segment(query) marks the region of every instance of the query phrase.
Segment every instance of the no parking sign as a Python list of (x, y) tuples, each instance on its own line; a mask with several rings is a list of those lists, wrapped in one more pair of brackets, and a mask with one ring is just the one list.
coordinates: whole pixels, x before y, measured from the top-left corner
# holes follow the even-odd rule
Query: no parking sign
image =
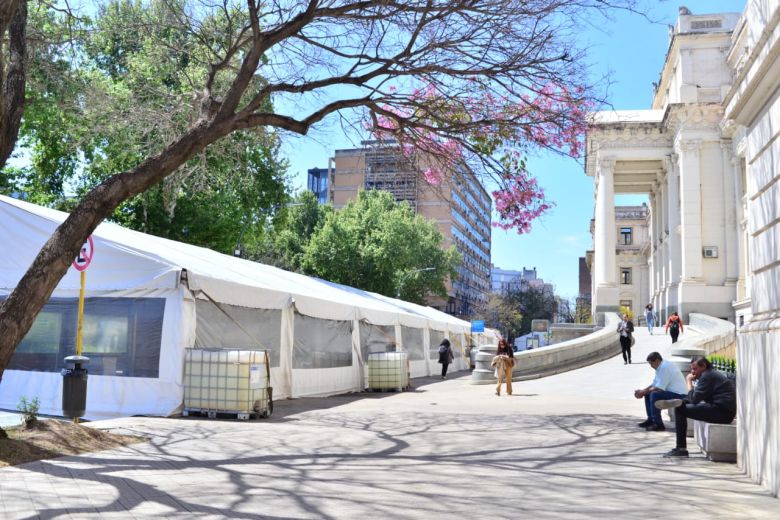
[(75, 269), (81, 272), (85, 271), (89, 266), (94, 255), (94, 244), (91, 234), (83, 245), (76, 259), (72, 264)]

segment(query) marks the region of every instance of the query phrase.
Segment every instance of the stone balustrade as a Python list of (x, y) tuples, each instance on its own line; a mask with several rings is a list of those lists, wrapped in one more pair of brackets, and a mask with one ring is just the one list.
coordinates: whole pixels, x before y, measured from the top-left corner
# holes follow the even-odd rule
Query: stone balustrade
[[(613, 356), (620, 352), (618, 336), (615, 332), (620, 319), (616, 313), (605, 313), (605, 326), (588, 335), (553, 345), (532, 350), (515, 353), (516, 364), (512, 380), (522, 380), (533, 379), (568, 371), (595, 363)], [(472, 373), (472, 384), (492, 384), (497, 381), (490, 363), (496, 351), (496, 345), (482, 345), (477, 356), (476, 363), (477, 367)]]
[(699, 356), (705, 356), (721, 350), (733, 345), (736, 341), (736, 328), (731, 322), (703, 314), (695, 313), (689, 313), (689, 323), (686, 328), (694, 329), (699, 335), (687, 337), (675, 344), (671, 352), (673, 357), (670, 361), (680, 368), (683, 373), (689, 373), (691, 358)]

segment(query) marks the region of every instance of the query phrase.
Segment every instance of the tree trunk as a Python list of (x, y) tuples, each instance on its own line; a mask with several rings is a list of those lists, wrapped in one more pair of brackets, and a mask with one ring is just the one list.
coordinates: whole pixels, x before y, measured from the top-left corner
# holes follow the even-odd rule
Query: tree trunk
[(0, 169), (4, 166), (14, 148), (16, 142), (24, 108), (24, 100), (26, 77), (26, 37), (27, 1), (18, 1), (5, 0), (0, 10), (0, 40), (5, 39), (6, 29), (8, 33), (9, 63), (3, 64), (4, 52), (0, 49), (0, 106)]
[(26, 273), (0, 308), (0, 381), (16, 347), (30, 329), (38, 313), (46, 303), (90, 234), (106, 218), (124, 201), (144, 191), (168, 175), (209, 144), (226, 135), (233, 129), (232, 124), (224, 121), (220, 123), (204, 123), (194, 128), (159, 154), (145, 161), (135, 168), (114, 176), (88, 193), (69, 216), (56, 230), (43, 247)]

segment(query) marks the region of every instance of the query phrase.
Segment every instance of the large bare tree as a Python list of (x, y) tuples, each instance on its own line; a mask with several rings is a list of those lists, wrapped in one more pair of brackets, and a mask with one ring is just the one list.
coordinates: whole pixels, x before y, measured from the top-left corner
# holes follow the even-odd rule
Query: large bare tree
[[(426, 176), (434, 184), (465, 168), (492, 175), (497, 185), (496, 206), (506, 223), (527, 230), (527, 222), (544, 210), (543, 198), (532, 178), (525, 173), (523, 156), (529, 147), (538, 146), (579, 153), (578, 135), (584, 126), (586, 108), (597, 99), (590, 87), (582, 52), (575, 45), (577, 30), (593, 15), (605, 15), (610, 8), (633, 8), (634, 0), (152, 0), (168, 13), (154, 24), (170, 24), (200, 39), (209, 52), (191, 53), (186, 59), (199, 61), (201, 73), (188, 76), (192, 96), (160, 109), (160, 118), (171, 112), (187, 111), (189, 123), (174, 136), (167, 136), (138, 164), (113, 176), (83, 196), (64, 223), (58, 227), (0, 309), (0, 378), (14, 351), (70, 265), (85, 239), (118, 205), (166, 178), (205, 148), (235, 131), (266, 127), (302, 135), (331, 115), (355, 122), (382, 138), (393, 138), (404, 151), (426, 155)], [(25, 0), (4, 0), (0, 9), (2, 37), (2, 111), (0, 115), (0, 166), (4, 164), (15, 140), (23, 107)], [(139, 37), (160, 31), (144, 31), (145, 19), (141, 16), (135, 28)], [(132, 9), (135, 3), (123, 0), (120, 8)], [(166, 39), (160, 46), (174, 46), (177, 42)], [(268, 110), (270, 98), (279, 109)]]

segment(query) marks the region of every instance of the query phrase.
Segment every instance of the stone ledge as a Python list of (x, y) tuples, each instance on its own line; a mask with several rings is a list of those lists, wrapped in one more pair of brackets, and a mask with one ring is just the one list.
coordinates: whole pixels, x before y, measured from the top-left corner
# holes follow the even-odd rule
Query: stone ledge
[(691, 420), (694, 424), (694, 437), (697, 443), (709, 460), (720, 462), (736, 462), (737, 458), (737, 434), (736, 423), (728, 424), (714, 424), (696, 420)]

